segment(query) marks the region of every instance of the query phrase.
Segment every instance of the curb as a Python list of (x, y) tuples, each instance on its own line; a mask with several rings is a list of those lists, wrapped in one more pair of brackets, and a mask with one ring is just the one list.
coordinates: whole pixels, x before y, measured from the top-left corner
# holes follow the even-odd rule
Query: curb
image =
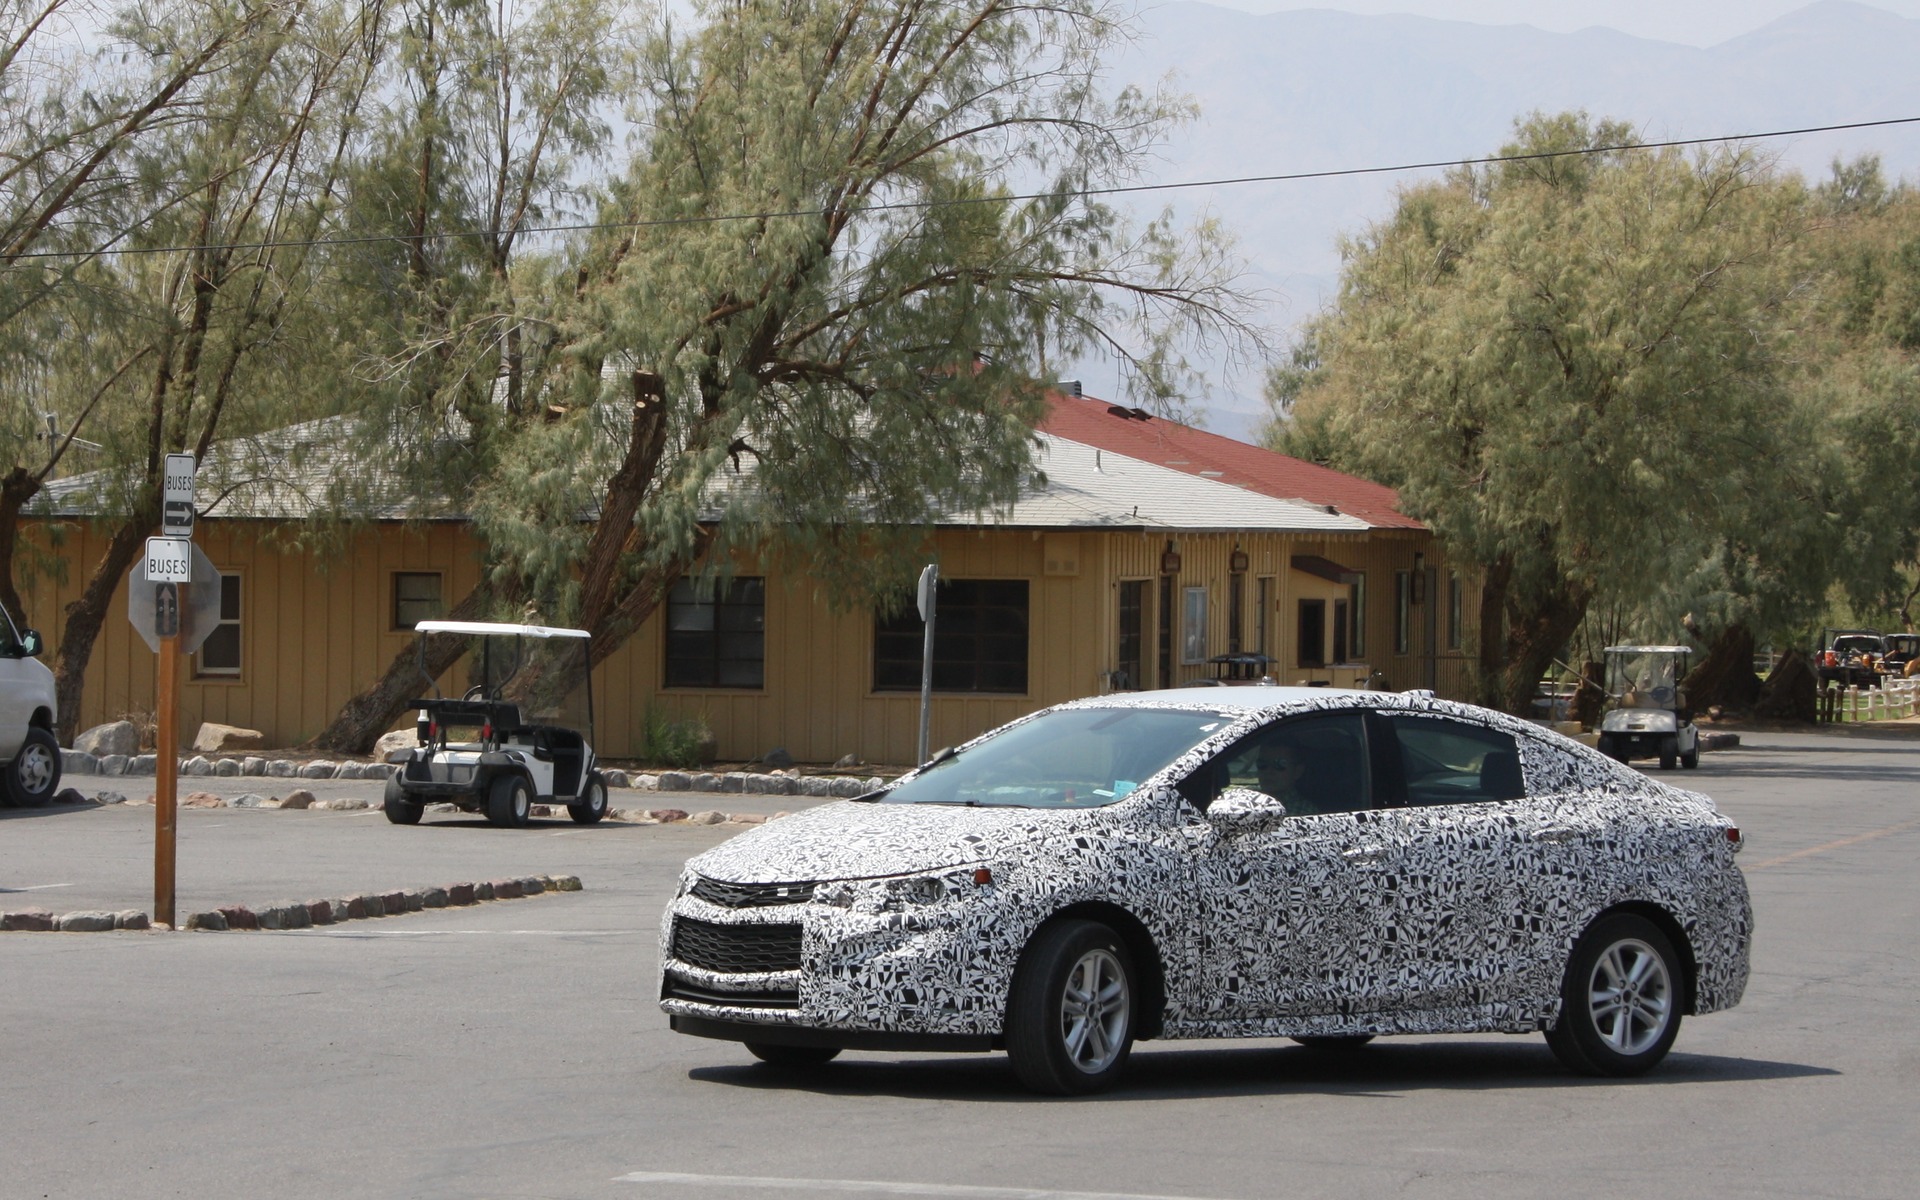
[[(671, 771), (641, 774), (614, 769), (602, 772), (610, 788), (653, 791), (771, 795), (802, 795), (818, 798), (852, 798), (878, 789), (889, 782), (881, 776), (805, 775), (784, 771), (723, 773)], [(251, 777), (298, 780), (385, 780), (391, 769), (386, 763), (317, 759), (303, 762), (254, 756), (211, 759), (199, 755), (179, 760), (179, 779)], [(156, 754), (98, 756), (78, 751), (62, 749), (63, 773), (112, 777), (152, 777), (156, 772)]]
[[(440, 908), (468, 906), (487, 901), (526, 898), (550, 892), (584, 891), (582, 881), (575, 875), (540, 875), (451, 884), (423, 889), (357, 894), (341, 898), (276, 903), (256, 910), (236, 904), (188, 915), (180, 928), (200, 931), (291, 930)], [(55, 914), (39, 909), (0, 913), (0, 932), (95, 932), (166, 929), (152, 924), (149, 914), (135, 910), (116, 912), (89, 911)]]

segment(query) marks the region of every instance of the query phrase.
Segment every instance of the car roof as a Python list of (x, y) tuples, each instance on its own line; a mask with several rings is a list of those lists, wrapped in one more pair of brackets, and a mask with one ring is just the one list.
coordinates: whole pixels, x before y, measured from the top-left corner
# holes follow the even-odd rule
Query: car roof
[(1074, 706), (1207, 708), (1223, 712), (1271, 712), (1302, 711), (1371, 703), (1384, 706), (1398, 706), (1407, 695), (1431, 699), (1431, 692), (1400, 693), (1319, 687), (1249, 685), (1245, 686), (1205, 686), (1107, 694), (1073, 702)]

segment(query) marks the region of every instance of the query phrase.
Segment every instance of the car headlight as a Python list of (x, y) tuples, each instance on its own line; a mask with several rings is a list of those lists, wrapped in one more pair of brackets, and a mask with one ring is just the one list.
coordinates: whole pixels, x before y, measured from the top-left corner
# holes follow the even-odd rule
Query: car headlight
[(687, 895), (698, 881), (699, 876), (691, 870), (682, 870), (675, 895), (675, 899)]
[(992, 868), (979, 864), (965, 864), (932, 872), (872, 879), (827, 882), (815, 885), (814, 900), (831, 906), (866, 913), (896, 911), (938, 905), (992, 888), (993, 878)]

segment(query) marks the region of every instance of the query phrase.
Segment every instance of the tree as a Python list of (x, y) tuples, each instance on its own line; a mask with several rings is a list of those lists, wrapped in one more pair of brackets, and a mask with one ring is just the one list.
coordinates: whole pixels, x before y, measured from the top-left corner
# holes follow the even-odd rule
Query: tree
[(1745, 153), (1606, 150), (1635, 140), (1632, 129), (1572, 114), (1523, 120), (1503, 156), (1555, 154), (1463, 170), (1403, 193), (1395, 214), (1348, 244), (1340, 295), (1316, 328), (1324, 378), (1298, 404), (1331, 438), (1334, 463), (1398, 486), (1406, 510), (1426, 521), (1483, 579), (1479, 655), (1482, 698), (1517, 713), (1596, 600), (1677, 616), (1716, 594), (1752, 600), (1762, 578), (1805, 580), (1782, 564), (1818, 561), (1807, 549), (1827, 511), (1801, 451), (1806, 408), (1796, 401), (1794, 345), (1809, 268), (1797, 251), (1810, 221), (1804, 190)]
[[(607, 191), (599, 229), (581, 240), (549, 312), (554, 347), (534, 414), (498, 414), (496, 468), (472, 490), (471, 514), (489, 556), (488, 586), (511, 611), (525, 604), (592, 630), (596, 660), (614, 652), (654, 610), (672, 582), (704, 561), (720, 571), (738, 549), (811, 570), (849, 604), (900, 582), (935, 517), (993, 509), (1034, 479), (1032, 432), (1047, 364), (1096, 348), (1128, 358), (1146, 400), (1172, 398), (1183, 384), (1183, 338), (1247, 335), (1225, 240), (1213, 229), (1178, 230), (1163, 218), (1136, 229), (1087, 191), (1126, 179), (1185, 108), (1165, 97), (1099, 93), (1100, 57), (1126, 29), (1100, 0), (1035, 7), (994, 0), (894, 0), (850, 6), (815, 0), (730, 0), (697, 6), (703, 22), (687, 37), (663, 21), (643, 56), (644, 138), (631, 168)], [(398, 701), (384, 709), (357, 699), (321, 742), (345, 750), (368, 745), (405, 704), (386, 679), (369, 691)]]
[[(380, 7), (288, 0), (240, 22), (245, 35), (232, 38), (220, 71), (201, 88), (192, 113), (151, 132), (132, 152), (141, 177), (173, 197), (126, 234), (122, 252), (96, 263), (89, 282), (110, 304), (114, 320), (94, 322), (84, 355), (70, 356), (61, 385), (106, 399), (90, 426), (110, 463), (96, 475), (98, 513), (109, 529), (107, 548), (66, 610), (54, 671), (65, 738), (79, 719), (84, 672), (115, 591), (158, 520), (161, 470), (166, 453), (188, 451), (203, 459), (219, 437), (282, 424), (313, 401), (317, 373), (299, 331), (312, 317), (314, 243), (326, 227), (356, 111), (365, 96), (383, 12)], [(172, 25), (140, 28), (141, 45), (166, 46), (180, 38)]]
[[(132, 360), (116, 361), (90, 383), (71, 387), (75, 350), (113, 310), (93, 268), (123, 233), (173, 205), (175, 192), (140, 174), (139, 150), (156, 133), (196, 112), (211, 78), (226, 66), (233, 47), (272, 11), (268, 6), (238, 11), (221, 2), (180, 4), (167, 27), (142, 26), (136, 14), (117, 22), (104, 5), (84, 0), (5, 0), (0, 5), (0, 381), (10, 399), (0, 405), (0, 530), (0, 603), (19, 613), (15, 560), (20, 514), (55, 474)], [(105, 29), (110, 49), (88, 55), (71, 36), (74, 29)]]

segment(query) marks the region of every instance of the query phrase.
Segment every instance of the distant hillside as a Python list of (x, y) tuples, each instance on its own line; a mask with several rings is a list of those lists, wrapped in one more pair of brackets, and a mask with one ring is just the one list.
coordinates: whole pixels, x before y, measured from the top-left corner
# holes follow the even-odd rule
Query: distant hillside
[[(1146, 83), (1173, 72), (1179, 88), (1200, 101), (1203, 117), (1167, 147), (1156, 181), (1241, 177), (1481, 156), (1498, 150), (1519, 114), (1575, 108), (1636, 123), (1653, 139), (1682, 138), (1920, 115), (1920, 22), (1846, 0), (1822, 0), (1750, 34), (1706, 49), (1640, 39), (1600, 28), (1562, 35), (1523, 26), (1484, 26), (1406, 16), (1361, 16), (1318, 10), (1255, 16), (1195, 3), (1169, 3), (1144, 14), (1142, 42), (1112, 66), (1115, 80)], [(1281, 298), (1272, 321), (1285, 328), (1316, 310), (1338, 281), (1338, 238), (1390, 213), (1394, 189), (1419, 176), (1389, 175), (1234, 187), (1167, 197), (1188, 212), (1204, 205), (1235, 229), (1256, 269), (1256, 282)], [(1824, 175), (1833, 157), (1878, 152), (1892, 175), (1920, 174), (1920, 126), (1807, 137), (1763, 144), (1812, 177)], [(1242, 437), (1258, 414), (1259, 379), (1240, 379), (1214, 404), (1210, 428)], [(1115, 393), (1113, 368), (1090, 365), (1084, 372), (1090, 392)], [(1148, 196), (1139, 205), (1157, 211), (1159, 198)]]

